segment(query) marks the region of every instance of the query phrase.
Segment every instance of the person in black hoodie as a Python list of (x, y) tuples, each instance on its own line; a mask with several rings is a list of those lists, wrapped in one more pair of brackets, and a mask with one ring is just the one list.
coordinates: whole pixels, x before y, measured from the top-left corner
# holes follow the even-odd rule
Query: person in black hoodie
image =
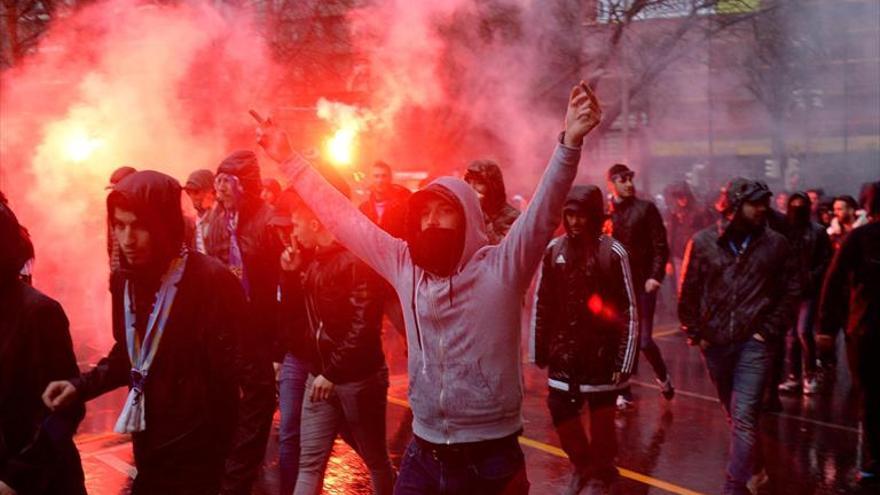
[[(652, 338), (654, 313), (659, 289), (664, 278), (669, 254), (666, 231), (661, 214), (653, 202), (636, 197), (636, 191), (633, 181), (635, 173), (623, 164), (614, 164), (607, 172), (608, 185), (613, 197), (610, 203), (610, 234), (623, 245), (629, 255), (635, 287), (640, 323), (639, 333), (640, 349), (654, 370), (656, 380), (665, 399), (670, 400), (674, 397), (674, 388), (665, 362), (659, 348)], [(634, 405), (630, 389), (626, 387), (618, 397), (617, 406), (623, 410)]]
[(817, 339), (817, 345), (827, 351), (833, 349), (834, 338), (840, 328), (846, 328), (847, 354), (851, 373), (861, 396), (862, 418), (865, 441), (859, 476), (859, 483), (877, 485), (880, 481), (880, 362), (877, 357), (880, 353), (880, 182), (874, 182), (865, 191), (863, 206), (868, 214), (868, 224), (854, 229), (846, 238), (832, 260), (822, 287), (819, 309), (819, 335)]
[[(535, 319), (535, 341), (536, 363), (541, 368), (548, 367), (549, 383), (548, 406), (563, 448), (575, 468), (566, 495), (576, 495), (592, 479), (601, 490), (606, 493), (619, 474), (614, 463), (617, 450), (614, 422), (615, 403), (618, 391), (627, 386), (637, 356), (638, 320), (633, 282), (626, 251), (620, 243), (601, 233), (605, 218), (602, 194), (597, 186), (573, 186), (563, 207), (563, 220), (566, 234), (553, 240), (545, 252), (537, 295)], [(580, 410), (586, 401), (590, 411), (590, 434), (588, 439), (580, 419)]]
[[(309, 260), (300, 266), (300, 297), (305, 314), (302, 338), (296, 339), (306, 347), (310, 363), (300, 429), (300, 460), (294, 495), (317, 495), (322, 489), (324, 472), (336, 435), (345, 430), (370, 471), (374, 493), (384, 495), (392, 494), (394, 476), (386, 445), (386, 418), (388, 375), (381, 339), (382, 300), (375, 295), (382, 289), (381, 279), (359, 259), (339, 244), (302, 202), (293, 208), (292, 219), (297, 252), (285, 258), (289, 265), (297, 265), (296, 259), (304, 257)], [(337, 187), (347, 194), (347, 186), (336, 180)], [(288, 292), (296, 286), (287, 283)]]
[(771, 365), (772, 347), (793, 321), (801, 284), (797, 257), (793, 256), (786, 237), (766, 226), (771, 193), (763, 183), (737, 177), (728, 185), (725, 192), (724, 217), (716, 226), (710, 226), (694, 235), (686, 248), (678, 310), (682, 328), (690, 345), (700, 345), (708, 371), (731, 424), (731, 443), (724, 494), (748, 494), (747, 485), (755, 474), (765, 478), (760, 459), (760, 448), (757, 430), (762, 396)]
[(133, 494), (248, 494), (262, 460), (274, 405), (271, 366), (255, 359), (242, 332), (246, 310), (240, 282), (216, 259), (184, 249), (184, 223), (181, 207), (181, 187), (175, 179), (156, 171), (141, 171), (124, 178), (107, 198), (107, 211), (123, 255), (121, 268), (111, 275), (112, 322), (115, 345), (94, 369), (72, 380), (50, 382), (44, 394), (44, 402), (54, 410), (85, 401), (127, 384), (130, 392), (115, 430), (132, 434), (135, 461), (138, 472), (132, 488)]
[(85, 495), (84, 478), (79, 456), (72, 437), (84, 413), (82, 405), (52, 415), (41, 399), (41, 395), (50, 381), (74, 378), (79, 373), (73, 349), (66, 316), (60, 304), (21, 280), (19, 274), (25, 262), (34, 257), (34, 249), (26, 230), (22, 228), (0, 192), (0, 308), (0, 495)]
[(498, 244), (505, 236), (513, 223), (519, 216), (520, 212), (507, 202), (506, 191), (502, 173), (498, 164), (491, 160), (475, 160), (469, 164), (464, 179), (477, 192), (486, 223), (486, 231), (490, 244)]
[[(778, 391), (789, 393), (801, 391), (806, 395), (818, 393), (818, 382), (816, 376), (816, 365), (817, 355), (814, 337), (815, 318), (821, 284), (833, 252), (830, 239), (822, 225), (811, 221), (811, 200), (805, 192), (795, 192), (789, 197), (786, 212), (787, 221), (786, 234), (793, 252), (799, 259), (799, 274), (802, 279), (802, 293), (798, 307), (796, 324), (788, 331), (787, 358), (783, 352), (775, 360), (776, 369), (774, 376)], [(789, 367), (787, 379), (780, 384), (786, 359)]]

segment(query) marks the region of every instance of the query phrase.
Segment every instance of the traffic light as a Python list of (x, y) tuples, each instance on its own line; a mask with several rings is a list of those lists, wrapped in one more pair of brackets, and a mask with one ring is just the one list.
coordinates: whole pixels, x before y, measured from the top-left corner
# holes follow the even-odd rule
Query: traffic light
[(765, 177), (772, 179), (778, 179), (782, 177), (782, 173), (779, 161), (774, 159), (765, 159)]

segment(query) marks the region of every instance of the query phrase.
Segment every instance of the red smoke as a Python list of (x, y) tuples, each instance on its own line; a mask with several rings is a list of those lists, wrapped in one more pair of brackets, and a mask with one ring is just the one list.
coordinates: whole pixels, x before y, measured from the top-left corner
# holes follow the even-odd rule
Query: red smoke
[[(92, 4), (56, 21), (33, 56), (2, 74), (0, 101), (0, 183), (22, 222), (30, 228), (36, 245), (35, 285), (62, 302), (71, 320), (75, 342), (83, 358), (83, 346), (104, 353), (110, 341), (104, 188), (111, 172), (122, 165), (161, 170), (182, 180), (196, 168), (214, 168), (225, 155), (236, 148), (252, 148), (255, 124), (247, 112), (250, 107), (288, 127), (295, 148), (323, 150), (323, 157), (358, 170), (381, 158), (401, 170), (421, 170), (436, 174), (460, 172), (472, 158), (498, 158), (511, 192), (530, 192), (544, 167), (560, 127), (567, 89), (560, 90), (557, 103), (534, 98), (536, 82), (544, 80), (541, 35), (553, 27), (537, 21), (541, 8), (525, 0), (509, 5), (507, 21), (473, 0), (434, 2), (379, 0), (349, 13), (347, 20), (357, 61), (341, 90), (339, 81), (299, 87), (289, 82), (299, 68), (289, 60), (273, 62), (263, 38), (246, 9), (195, 2), (144, 6), (132, 0), (110, 0)], [(262, 160), (264, 177), (274, 175), (269, 160)], [(339, 103), (339, 93), (361, 94)]]
[(104, 352), (110, 339), (107, 279), (105, 189), (111, 171), (122, 165), (160, 170), (183, 181), (193, 169), (215, 167), (227, 151), (253, 143), (253, 123), (247, 113), (248, 108), (265, 104), (263, 95), (276, 71), (262, 43), (241, 11), (225, 15), (206, 4), (142, 5), (127, 0), (113, 0), (90, 5), (54, 25), (41, 44), (39, 52), (19, 66), (3, 74), (0, 107), (0, 151), (3, 160), (0, 182), (21, 222), (30, 229), (37, 251), (34, 285), (61, 301), (68, 314), (81, 358), (92, 349)]

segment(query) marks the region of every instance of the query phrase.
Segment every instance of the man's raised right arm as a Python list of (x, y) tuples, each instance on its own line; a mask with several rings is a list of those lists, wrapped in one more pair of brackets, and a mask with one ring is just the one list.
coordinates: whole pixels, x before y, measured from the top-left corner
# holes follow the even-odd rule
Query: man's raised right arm
[(292, 150), (285, 132), (268, 119), (261, 122), (257, 131), (259, 144), (270, 158), (279, 163), (281, 169), (289, 179), (291, 185), (324, 226), (333, 234), (337, 241), (361, 259), (384, 278), (393, 284), (396, 280), (406, 252), (406, 243), (389, 235), (365, 216), (342, 194), (333, 187), (308, 161)]

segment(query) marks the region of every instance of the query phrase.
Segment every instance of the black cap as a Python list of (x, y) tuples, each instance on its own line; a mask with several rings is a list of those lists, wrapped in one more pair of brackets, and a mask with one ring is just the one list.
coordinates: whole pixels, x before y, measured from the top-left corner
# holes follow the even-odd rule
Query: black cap
[(737, 211), (744, 202), (753, 202), (766, 200), (773, 194), (765, 183), (740, 177), (730, 180), (726, 188), (726, 212)]

